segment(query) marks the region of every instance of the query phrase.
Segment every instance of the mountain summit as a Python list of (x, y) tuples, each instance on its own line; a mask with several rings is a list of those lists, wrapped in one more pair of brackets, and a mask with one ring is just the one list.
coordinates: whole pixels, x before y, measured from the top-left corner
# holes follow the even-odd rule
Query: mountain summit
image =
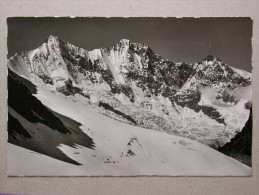
[(54, 36), (50, 36), (42, 46), (34, 50), (15, 55), (9, 59), (8, 64), (10, 70), (28, 79), (36, 85), (49, 89), (57, 93), (63, 93), (68, 99), (79, 95), (87, 99), (86, 101), (100, 112), (120, 121), (150, 129), (157, 130), (186, 137), (214, 147), (222, 146), (242, 130), (248, 119), (250, 111), (247, 106), (251, 101), (251, 73), (231, 67), (210, 55), (201, 62), (192, 64), (180, 63), (175, 63), (168, 60), (155, 53), (146, 43), (134, 43), (127, 39), (122, 39), (117, 43), (107, 48), (101, 48), (90, 51), (77, 47)]

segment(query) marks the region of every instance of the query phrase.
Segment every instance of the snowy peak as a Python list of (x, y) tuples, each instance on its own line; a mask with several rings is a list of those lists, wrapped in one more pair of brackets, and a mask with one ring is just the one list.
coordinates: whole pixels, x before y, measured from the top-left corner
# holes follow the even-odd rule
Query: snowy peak
[(221, 61), (219, 59), (215, 57), (210, 54), (205, 58), (204, 57), (203, 61), (216, 61), (214, 60)]
[(252, 74), (248, 72), (240, 69), (237, 69), (228, 65), (220, 60), (220, 59), (215, 57), (210, 54), (205, 58), (204, 58), (202, 62), (201, 62), (197, 64), (201, 64), (205, 66), (208, 66), (213, 69), (213, 71), (221, 72), (225, 75), (229, 74), (229, 77), (232, 73), (232, 72), (236, 74), (246, 78), (249, 79), (249, 78), (251, 79)]
[(130, 40), (126, 39), (121, 39), (120, 41), (121, 47), (125, 49), (126, 50), (130, 49), (129, 48), (130, 42)]
[(196, 79), (200, 81), (204, 84), (208, 86), (210, 84), (216, 84), (225, 83), (233, 85), (232, 88), (235, 88), (239, 86), (247, 86), (251, 84), (251, 73), (245, 72), (247, 71), (237, 69), (230, 66), (226, 64), (217, 58), (211, 55), (209, 55), (201, 62), (194, 64), (194, 68), (196, 71), (196, 76), (195, 74)]
[(58, 43), (60, 41), (59, 37), (51, 35), (50, 35), (47, 40), (48, 45), (49, 44), (54, 43)]
[(56, 36), (54, 36), (50, 35), (47, 40), (47, 45), (50, 51), (55, 53), (60, 54), (61, 51), (60, 46), (61, 39), (60, 39)]

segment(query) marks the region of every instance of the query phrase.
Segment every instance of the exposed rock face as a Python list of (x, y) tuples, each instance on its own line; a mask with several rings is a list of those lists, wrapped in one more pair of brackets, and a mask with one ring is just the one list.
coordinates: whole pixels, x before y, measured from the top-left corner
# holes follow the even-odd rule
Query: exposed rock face
[(79, 93), (108, 107), (112, 107), (109, 111), (116, 110), (116, 115), (127, 116), (131, 123), (144, 127), (172, 133), (197, 140), (213, 147), (222, 146), (243, 129), (251, 111), (244, 106), (251, 102), (251, 73), (236, 69), (225, 64), (211, 55), (200, 62), (195, 64), (175, 63), (163, 58), (154, 52), (147, 44), (133, 43), (128, 40), (124, 39), (108, 48), (97, 49), (90, 51), (77, 47), (54, 36), (50, 36), (42, 46), (32, 51), (18, 54), (9, 59), (8, 65), (11, 70), (27, 78), (36, 84), (62, 92), (69, 96)]
[(94, 141), (80, 129), (81, 124), (67, 117), (53, 111), (42, 104), (33, 94), (37, 93), (37, 87), (29, 81), (23, 78), (9, 70), (8, 81), (9, 96), (8, 99), (8, 142), (57, 159), (77, 165), (81, 164), (62, 153), (57, 147), (61, 144), (65, 144), (74, 148), (77, 144), (92, 149), (94, 148)]
[(251, 157), (252, 151), (251, 153), (252, 145), (252, 108), (250, 108), (250, 114), (249, 119), (246, 123), (244, 127), (241, 132), (237, 133), (235, 137), (230, 140), (231, 141), (227, 143), (223, 146), (218, 149), (220, 151), (235, 158), (248, 165), (251, 166)]

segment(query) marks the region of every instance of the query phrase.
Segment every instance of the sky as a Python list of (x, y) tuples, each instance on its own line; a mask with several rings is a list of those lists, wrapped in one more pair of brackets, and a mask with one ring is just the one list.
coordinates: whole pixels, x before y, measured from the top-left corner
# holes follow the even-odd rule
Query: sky
[(252, 34), (252, 20), (249, 18), (155, 18), (151, 17), (137, 18), (106, 18), (102, 17), (96, 18), (59, 18), (47, 17), (43, 18), (25, 17), (18, 17), (14, 18), (8, 18), (7, 22), (8, 26), (8, 58), (19, 52), (32, 50), (42, 45), (49, 35), (59, 36), (63, 41), (69, 42), (77, 46), (89, 50), (103, 47), (107, 47), (115, 43), (118, 43), (120, 39), (128, 39), (133, 42), (148, 44), (154, 52), (174, 62), (179, 62), (194, 63), (200, 61), (210, 54), (218, 58), (222, 61), (231, 66), (251, 72), (251, 58), (252, 48), (251, 44)]

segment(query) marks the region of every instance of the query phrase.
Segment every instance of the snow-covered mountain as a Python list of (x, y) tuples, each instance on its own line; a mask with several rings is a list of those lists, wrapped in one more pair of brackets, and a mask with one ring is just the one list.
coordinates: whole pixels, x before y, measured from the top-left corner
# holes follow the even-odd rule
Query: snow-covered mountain
[[(242, 130), (249, 117), (251, 105), (251, 73), (231, 67), (210, 55), (200, 62), (192, 64), (180, 63), (174, 63), (158, 55), (146, 44), (134, 43), (124, 38), (118, 43), (106, 48), (95, 49), (90, 51), (77, 47), (54, 36), (50, 36), (43, 45), (34, 50), (19, 53), (8, 60), (9, 74), (9, 120), (8, 127), (10, 143), (77, 165), (86, 163), (85, 159), (73, 154), (86, 152), (77, 151), (81, 146), (90, 150), (97, 147), (100, 159), (102, 151), (107, 156), (109, 152), (100, 146), (111, 139), (118, 148), (111, 156), (122, 152), (124, 156), (130, 157), (135, 155), (137, 150), (143, 157), (147, 157), (146, 150), (142, 150), (140, 146), (153, 147), (159, 142), (153, 136), (163, 136), (167, 135), (177, 140), (182, 138), (187, 144), (182, 144), (187, 152), (189, 143), (193, 142), (201, 147), (196, 141), (206, 145), (201, 155), (205, 155), (204, 151), (207, 146), (217, 148), (223, 146)], [(92, 124), (90, 132), (86, 132), (86, 127), (94, 121), (98, 123), (96, 119), (90, 120), (90, 112), (105, 122), (99, 123), (108, 126), (105, 130), (97, 124), (96, 129), (103, 132), (97, 132)], [(128, 132), (120, 133), (127, 138), (120, 138), (129, 144), (127, 150), (121, 149), (123, 143), (119, 140), (112, 138), (123, 126)], [(164, 146), (169, 149), (170, 138), (168, 138)], [(49, 147), (60, 148), (51, 153)], [(109, 120), (117, 124), (118, 128), (108, 123)], [(119, 161), (117, 156), (115, 161), (107, 157), (109, 162), (115, 162)], [(151, 133), (141, 133), (138, 138), (137, 130)], [(57, 137), (57, 140), (49, 140), (48, 137)], [(75, 107), (80, 112), (76, 115)], [(65, 104), (59, 105), (54, 105), (62, 102)], [(80, 128), (84, 128), (83, 135)], [(142, 144), (137, 140), (142, 139)], [(44, 149), (44, 144), (49, 145)], [(166, 159), (170, 162), (174, 159)], [(51, 128), (57, 130), (52, 132)], [(69, 114), (69, 109), (73, 114)], [(46, 129), (47, 133), (42, 129)]]
[(146, 44), (133, 43), (129, 40), (123, 39), (118, 43), (108, 48), (102, 48), (89, 51), (77, 47), (54, 36), (49, 36), (46, 42), (40, 47), (32, 51), (17, 54), (9, 59), (8, 66), (12, 71), (29, 79), (34, 83), (62, 92), (67, 95), (78, 93), (89, 98), (92, 103), (104, 108), (106, 114), (112, 114), (114, 118), (146, 128), (161, 130), (171, 134), (175, 134), (190, 138), (214, 147), (222, 146), (238, 133), (241, 131), (249, 117), (251, 101), (251, 73), (231, 67), (210, 55), (199, 63), (192, 64), (180, 63), (173, 63), (153, 52), (151, 48)]

